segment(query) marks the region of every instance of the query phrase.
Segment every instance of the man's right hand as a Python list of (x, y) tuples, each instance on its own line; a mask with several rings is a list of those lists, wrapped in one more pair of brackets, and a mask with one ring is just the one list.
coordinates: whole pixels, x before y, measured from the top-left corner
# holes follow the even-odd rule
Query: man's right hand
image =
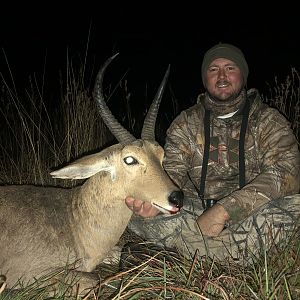
[(125, 202), (129, 209), (133, 211), (136, 214), (142, 217), (148, 218), (150, 217), (154, 217), (158, 215), (160, 211), (154, 206), (149, 202), (136, 199), (132, 197), (126, 197)]

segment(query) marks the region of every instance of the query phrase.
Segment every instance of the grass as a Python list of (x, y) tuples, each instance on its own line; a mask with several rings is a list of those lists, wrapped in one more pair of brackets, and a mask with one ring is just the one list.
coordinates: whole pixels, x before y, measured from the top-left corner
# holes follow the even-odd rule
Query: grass
[(90, 91), (83, 83), (83, 76), (81, 71), (76, 71), (69, 64), (65, 77), (61, 77), (60, 85), (61, 91), (60, 101), (45, 98), (35, 78), (30, 79), (30, 88), (25, 90), (21, 97), (19, 92), (16, 88), (12, 77), (12, 88), (3, 77), (2, 80), (2, 92), (0, 100), (1, 127), (0, 138), (0, 155), (1, 159), (0, 172), (0, 183), (5, 184), (10, 183), (21, 184), (52, 185), (56, 183), (48, 176), (51, 169), (89, 152), (101, 148), (114, 139), (99, 116)]
[(263, 95), (264, 102), (268, 103), (269, 105), (278, 109), (281, 113), (285, 115), (287, 119), (291, 122), (291, 126), (292, 130), (300, 143), (300, 75), (298, 71), (293, 67), (290, 74), (286, 78), (285, 82), (278, 82), (276, 75), (275, 78), (274, 83), (270, 84), (269, 83), (267, 95)]
[[(295, 235), (271, 249), (269, 253), (263, 252), (259, 256), (253, 257), (253, 263), (246, 265), (238, 264), (232, 261), (220, 261), (209, 258), (202, 258), (195, 253), (193, 261), (186, 260), (174, 251), (168, 251), (151, 247), (151, 244), (140, 243), (140, 255), (134, 261), (134, 265), (129, 265), (123, 271), (119, 270), (118, 265), (100, 265), (98, 269), (100, 275), (99, 290), (87, 294), (92, 299), (185, 299), (248, 299), (270, 300), (299, 299), (300, 293), (300, 249), (299, 232), (295, 231)], [(52, 273), (16, 294), (11, 297), (0, 293), (0, 299), (46, 299), (47, 294), (42, 284), (51, 279)], [(62, 282), (51, 297), (55, 299), (80, 299), (74, 288), (73, 295), (69, 295), (70, 285)]]
[[(29, 88), (22, 93), (18, 91), (12, 76), (9, 81), (2, 77), (2, 86), (0, 100), (1, 105), (0, 132), (0, 184), (22, 184), (53, 185), (57, 183), (48, 175), (51, 169), (82, 155), (98, 150), (113, 142), (113, 138), (99, 117), (91, 95), (91, 87), (85, 85), (85, 69), (76, 69), (69, 63), (65, 73), (61, 75), (60, 84), (61, 92), (59, 101), (55, 100), (54, 108), (48, 105), (54, 99), (49, 99), (34, 76), (29, 81)], [(151, 255), (147, 254), (128, 269), (120, 271), (118, 264), (108, 265), (100, 265), (98, 269), (100, 275), (99, 290), (86, 295), (92, 299), (262, 299), (300, 299), (300, 248), (299, 228), (291, 238), (253, 258), (253, 264), (243, 266), (231, 261), (219, 261), (208, 258), (201, 258), (196, 253), (193, 261), (186, 261), (179, 253), (162, 250), (152, 250)], [(299, 142), (300, 106), (300, 88), (299, 73), (293, 68), (284, 83), (279, 83), (275, 77), (275, 84), (269, 86), (269, 93), (263, 96), (264, 100), (272, 106), (276, 107), (291, 121), (292, 127)], [(51, 282), (53, 273), (30, 285), (25, 286), (23, 290), (10, 295), (4, 288), (6, 283), (0, 283), (0, 299), (47, 299), (44, 283)], [(124, 101), (127, 106), (125, 117), (131, 129), (138, 126), (130, 108), (131, 98), (125, 81), (119, 81)], [(74, 282), (72, 286), (63, 280), (50, 299), (80, 299), (75, 290), (72, 296), (66, 297), (70, 289), (77, 286)], [(109, 96), (113, 89), (109, 87), (106, 92)], [(173, 110), (171, 118), (178, 113)]]

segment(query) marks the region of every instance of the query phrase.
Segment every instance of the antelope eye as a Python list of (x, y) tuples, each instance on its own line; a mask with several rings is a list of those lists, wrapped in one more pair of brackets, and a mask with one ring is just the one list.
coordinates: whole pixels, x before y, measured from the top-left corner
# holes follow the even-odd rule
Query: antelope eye
[(138, 164), (138, 162), (134, 157), (130, 156), (126, 157), (123, 159), (126, 164), (129, 165), (133, 165)]

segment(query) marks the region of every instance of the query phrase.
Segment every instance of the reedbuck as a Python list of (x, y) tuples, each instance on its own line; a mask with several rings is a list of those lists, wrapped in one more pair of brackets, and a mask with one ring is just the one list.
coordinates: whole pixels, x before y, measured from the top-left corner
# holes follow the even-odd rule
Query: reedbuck
[(105, 102), (102, 89), (104, 72), (115, 56), (111, 56), (104, 64), (100, 70), (95, 83), (94, 98), (97, 103), (102, 119), (116, 138), (119, 143), (105, 149), (98, 153), (86, 156), (50, 174), (55, 178), (72, 179), (87, 179), (83, 185), (73, 188), (22, 186), (0, 186), (0, 274), (5, 275), (8, 287), (12, 287), (19, 279), (25, 284), (57, 267), (65, 267), (68, 263), (77, 262), (77, 270), (89, 283), (90, 272), (102, 261), (117, 242), (124, 231), (132, 215), (132, 211), (127, 207), (124, 200), (126, 196), (132, 196), (150, 202), (165, 213), (174, 213), (180, 210), (183, 200), (183, 194), (168, 177), (162, 167), (163, 149), (155, 140), (154, 132), (157, 113), (169, 72), (169, 67), (164, 77), (145, 119), (141, 135), (141, 139), (137, 139), (121, 126), (111, 113)]

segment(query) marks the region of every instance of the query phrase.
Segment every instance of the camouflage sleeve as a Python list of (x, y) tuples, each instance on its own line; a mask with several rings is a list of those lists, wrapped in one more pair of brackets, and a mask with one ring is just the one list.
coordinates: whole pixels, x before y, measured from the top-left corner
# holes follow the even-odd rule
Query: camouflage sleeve
[(187, 119), (186, 113), (182, 112), (172, 123), (167, 132), (166, 142), (164, 147), (165, 151), (165, 155), (163, 164), (166, 171), (172, 179), (180, 188), (184, 190), (186, 197), (189, 192), (193, 194), (193, 189), (186, 187), (189, 185), (189, 181), (187, 177), (187, 172), (190, 168), (191, 152), (191, 146), (190, 136)]
[(232, 223), (236, 223), (250, 215), (260, 207), (269, 201), (280, 198), (284, 196), (294, 194), (299, 192), (300, 184), (300, 155), (297, 141), (290, 127), (290, 123), (277, 111), (273, 109), (267, 109), (262, 113), (257, 122), (256, 135), (256, 145), (259, 156), (259, 163), (261, 173), (243, 188), (234, 192), (228, 196), (219, 201), (230, 215)]

